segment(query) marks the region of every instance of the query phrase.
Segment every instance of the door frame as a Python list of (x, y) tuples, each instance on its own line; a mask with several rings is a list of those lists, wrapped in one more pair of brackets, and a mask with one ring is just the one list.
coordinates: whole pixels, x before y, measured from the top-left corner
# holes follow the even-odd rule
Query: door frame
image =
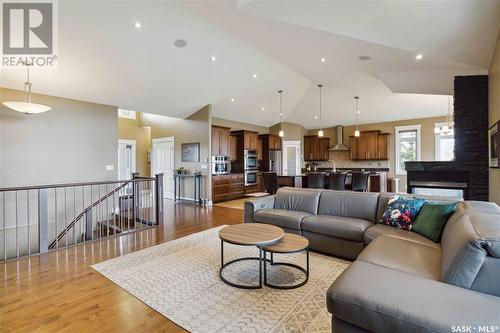
[[(174, 136), (170, 136), (168, 137), (164, 137), (152, 139), (151, 152), (151, 164), (150, 168), (151, 176), (154, 177), (156, 176), (153, 169), (155, 164), (154, 163), (154, 145), (158, 143), (167, 143), (171, 142), (172, 143), (174, 148), (174, 152), (172, 155), (172, 164), (174, 169), (175, 167), (175, 138)], [(173, 199), (173, 191), (172, 193), (168, 192), (168, 196), (165, 196), (165, 190), (163, 194), (164, 198)], [(173, 173), (176, 170), (172, 170)]]
[(284, 176), (287, 169), (286, 174), (288, 174), (287, 159), (287, 148), (289, 147), (293, 147), (297, 148), (297, 153), (296, 157), (297, 161), (296, 171), (296, 175), (300, 175), (301, 173), (301, 141), (295, 140), (284, 140), (282, 143), (282, 169), (281, 171)]
[[(137, 153), (136, 146), (136, 140), (126, 139), (119, 139), (118, 142), (119, 145), (121, 144), (130, 145), (132, 146), (132, 166), (131, 171), (132, 173), (136, 172), (137, 169), (136, 164), (136, 151)], [(121, 169), (120, 160), (119, 156), (118, 157), (118, 178), (120, 178), (120, 171)], [(119, 155), (119, 146), (118, 145), (118, 155)], [(131, 174), (130, 177), (131, 179)], [(130, 178), (125, 178), (128, 179)]]

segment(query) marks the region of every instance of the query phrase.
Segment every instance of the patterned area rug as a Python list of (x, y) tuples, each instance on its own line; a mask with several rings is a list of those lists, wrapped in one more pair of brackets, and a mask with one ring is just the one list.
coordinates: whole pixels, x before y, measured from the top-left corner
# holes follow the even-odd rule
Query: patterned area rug
[[(350, 262), (311, 252), (310, 257), (310, 281), (299, 289), (281, 290), (267, 288), (252, 290), (246, 290), (230, 287), (219, 279), (218, 272), (220, 265), (220, 241), (218, 233), (222, 226), (109, 260), (92, 266), (96, 270), (152, 308), (190, 332), (325, 332), (331, 333), (331, 317), (326, 308), (326, 291), (331, 284), (349, 264)], [(223, 274), (227, 279), (240, 283), (258, 283), (258, 263), (253, 261), (236, 263), (227, 267)], [(275, 266), (268, 269), (268, 280), (274, 284), (285, 284), (297, 282), (304, 277), (302, 273), (290, 268), (279, 268)], [(236, 246), (224, 243), (225, 261), (244, 256), (258, 256), (258, 250), (254, 247)], [(305, 252), (287, 255), (275, 255), (274, 261), (286, 261), (305, 266)]]

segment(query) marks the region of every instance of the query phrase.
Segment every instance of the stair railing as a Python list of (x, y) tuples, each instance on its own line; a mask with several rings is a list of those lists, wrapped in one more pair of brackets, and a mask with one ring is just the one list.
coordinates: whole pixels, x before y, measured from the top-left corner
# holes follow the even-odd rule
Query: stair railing
[(86, 242), (157, 226), (163, 223), (163, 174), (159, 174), (154, 177), (140, 177), (136, 172), (130, 180), (87, 182), (0, 188), (0, 261), (44, 252)]

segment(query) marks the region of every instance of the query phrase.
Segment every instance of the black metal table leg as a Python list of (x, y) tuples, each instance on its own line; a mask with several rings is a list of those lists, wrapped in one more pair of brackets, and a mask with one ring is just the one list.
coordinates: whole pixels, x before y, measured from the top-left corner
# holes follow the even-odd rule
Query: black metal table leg
[(293, 285), (284, 285), (286, 286), (275, 285), (267, 282), (267, 260), (264, 261), (264, 285), (271, 288), (278, 289), (294, 289), (302, 286), (308, 282), (309, 276), (309, 249), (305, 249), (306, 253), (306, 268), (301, 267), (297, 265), (291, 263), (281, 262), (275, 262), (273, 257), (273, 253), (271, 251), (271, 257), (270, 262), (272, 266), (285, 266), (294, 268), (304, 273), (305, 279), (301, 282), (297, 284)]

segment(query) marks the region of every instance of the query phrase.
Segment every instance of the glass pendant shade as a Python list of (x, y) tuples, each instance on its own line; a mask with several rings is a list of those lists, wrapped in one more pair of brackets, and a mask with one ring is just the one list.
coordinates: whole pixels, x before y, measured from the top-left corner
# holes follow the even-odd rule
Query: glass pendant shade
[(435, 127), (434, 129), (434, 133), (436, 134), (440, 134), (441, 132), (440, 128), (439, 127)]
[(22, 102), (8, 101), (10, 102), (3, 102), (2, 104), (9, 108), (18, 112), (24, 113), (27, 114), (36, 114), (46, 112), (52, 109), (51, 108), (51, 107), (39, 104), (34, 103)]
[(27, 60), (23, 62), (27, 69), (27, 79), (24, 85), (24, 102), (12, 101), (3, 102), (2, 104), (11, 109), (15, 111), (27, 114), (36, 114), (46, 112), (52, 109), (51, 107), (39, 104), (33, 103), (31, 101), (31, 87), (32, 85), (30, 81), (29, 71), (29, 67), (33, 65), (33, 63), (29, 63)]
[(318, 133), (318, 137), (323, 137), (324, 135), (324, 134), (323, 130), (319, 130)]
[(360, 131), (359, 130), (355, 130), (354, 136), (357, 137), (361, 136), (360, 135)]
[(279, 132), (279, 137), (284, 137), (284, 132), (285, 131), (281, 130)]

